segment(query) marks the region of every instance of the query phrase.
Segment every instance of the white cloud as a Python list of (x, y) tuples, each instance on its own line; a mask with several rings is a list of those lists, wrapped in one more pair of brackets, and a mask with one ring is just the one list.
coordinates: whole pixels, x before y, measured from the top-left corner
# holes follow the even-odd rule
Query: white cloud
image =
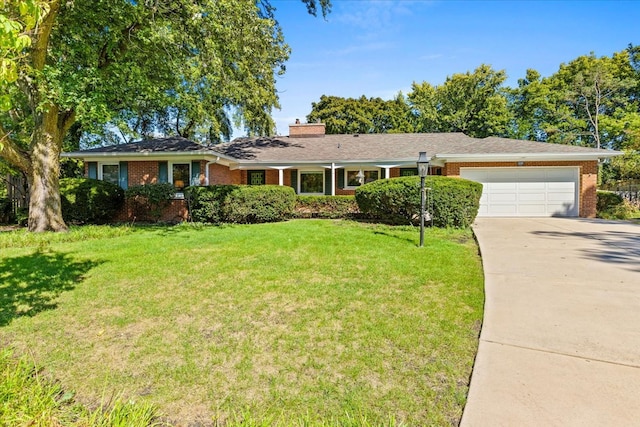
[(422, 56), (419, 58), (420, 60), (431, 61), (443, 58), (445, 56), (442, 54), (428, 54), (430, 55), (426, 55)]
[(388, 42), (372, 42), (374, 43), (369, 43), (357, 45), (352, 45), (336, 50), (325, 52), (329, 55), (336, 55), (340, 56), (345, 55), (350, 55), (355, 53), (376, 51), (388, 49), (393, 47), (393, 44)]
[(353, 26), (363, 29), (374, 31), (378, 31), (396, 24), (397, 18), (412, 14), (410, 7), (413, 1), (401, 1), (359, 0), (361, 1), (337, 2), (334, 3), (335, 9), (335, 13), (334, 17), (336, 22)]

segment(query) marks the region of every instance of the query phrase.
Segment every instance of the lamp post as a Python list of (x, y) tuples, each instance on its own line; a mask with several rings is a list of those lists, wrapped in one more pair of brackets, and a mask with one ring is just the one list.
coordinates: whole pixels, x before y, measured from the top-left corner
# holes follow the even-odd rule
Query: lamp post
[(426, 203), (426, 198), (425, 179), (428, 173), (429, 163), (430, 160), (427, 156), (426, 152), (420, 152), (419, 157), (417, 162), (418, 174), (420, 177), (421, 187), (420, 185), (421, 197), (420, 222), (420, 240), (419, 247), (423, 247), (424, 243), (424, 231)]

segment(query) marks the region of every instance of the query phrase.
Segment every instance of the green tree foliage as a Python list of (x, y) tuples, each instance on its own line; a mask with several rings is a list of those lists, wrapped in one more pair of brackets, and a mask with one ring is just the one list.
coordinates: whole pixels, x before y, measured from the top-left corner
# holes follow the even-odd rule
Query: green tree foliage
[[(60, 0), (45, 0), (35, 3), (43, 12), (37, 25), (30, 26), (25, 17), (23, 4), (32, 4), (32, 0), (2, 2), (0, 15), (11, 25), (10, 34), (21, 31), (31, 39), (15, 47), (19, 54), (12, 56), (18, 73), (6, 72), (0, 84), (5, 89), (5, 109), (0, 117), (0, 133), (4, 138), (1, 155), (8, 163), (27, 174), (30, 190), (30, 210), (29, 227), (31, 231), (67, 230), (61, 214), (58, 177), (60, 169), (58, 160), (64, 138), (75, 123), (80, 123), (85, 131), (99, 128), (104, 122), (121, 126), (130, 121), (151, 121), (163, 115), (170, 118), (174, 133), (191, 136), (199, 132), (224, 136), (232, 119), (254, 134), (270, 133), (274, 125), (269, 113), (279, 105), (274, 83), (276, 75), (283, 72), (289, 51), (268, 0), (180, 0), (165, 2), (106, 0), (101, 1), (79, 0), (68, 2)], [(329, 1), (303, 0), (310, 12), (328, 12)], [(26, 22), (18, 29), (11, 23)], [(2, 46), (8, 37), (3, 33)]]
[(640, 123), (637, 101), (633, 95), (638, 86), (631, 63), (629, 52), (625, 51), (615, 54), (611, 57), (581, 56), (566, 64), (561, 64), (558, 71), (549, 77), (541, 79), (539, 74), (534, 70), (528, 70), (526, 78), (520, 80), (517, 88), (510, 91), (509, 106), (513, 116), (511, 136), (557, 143), (597, 147), (623, 148), (636, 139), (634, 133)]
[(536, 70), (528, 69), (526, 72), (526, 77), (518, 80), (518, 88), (507, 90), (507, 98), (509, 102), (509, 108), (511, 112), (511, 122), (509, 128), (509, 136), (516, 139), (537, 140), (542, 140), (544, 137), (544, 131), (542, 123), (544, 122), (545, 112), (550, 109), (550, 87), (544, 83), (542, 77)]
[(415, 114), (417, 130), (421, 132), (462, 132), (473, 137), (500, 136), (506, 134), (509, 121), (509, 112), (502, 85), (506, 79), (506, 73), (502, 71), (495, 71), (489, 66), (483, 64), (474, 71), (463, 74), (455, 74), (447, 78), (443, 85), (433, 86), (427, 82), (413, 83), (412, 90), (408, 96), (410, 104)]
[(393, 100), (384, 100), (380, 98), (368, 98), (364, 96), (357, 98), (345, 98), (334, 96), (321, 96), (320, 102), (312, 103), (312, 112), (306, 117), (309, 122), (322, 121), (326, 126), (326, 133), (330, 134), (383, 133), (405, 133), (414, 131), (411, 121), (410, 109), (403, 96), (400, 92)]

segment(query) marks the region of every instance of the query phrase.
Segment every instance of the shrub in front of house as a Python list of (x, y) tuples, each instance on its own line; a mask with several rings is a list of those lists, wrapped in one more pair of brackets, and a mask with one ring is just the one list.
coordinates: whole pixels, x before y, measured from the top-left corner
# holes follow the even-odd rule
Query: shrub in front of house
[(122, 205), (124, 198), (124, 192), (120, 187), (114, 184), (104, 181), (87, 178), (62, 178), (60, 182), (61, 205), (63, 217), (66, 222), (86, 224), (88, 223), (95, 224), (105, 223), (111, 221)]
[(335, 219), (339, 218), (346, 219), (359, 215), (358, 205), (354, 196), (297, 196), (294, 214), (295, 218), (322, 218)]
[(165, 209), (171, 204), (171, 200), (175, 197), (176, 189), (171, 183), (158, 183), (154, 184), (148, 184), (129, 187), (125, 192), (125, 197), (130, 204), (133, 211), (133, 215), (138, 219), (150, 219), (154, 221), (159, 221)]
[(597, 199), (596, 206), (598, 218), (609, 219), (626, 219), (630, 218), (634, 210), (630, 203), (628, 202), (621, 196), (615, 192), (598, 190), (597, 193)]
[(223, 205), (223, 217), (226, 222), (239, 223), (258, 223), (282, 221), (291, 217), (295, 206), (296, 198), (295, 192), (292, 188), (287, 186), (267, 185), (262, 185), (258, 186), (238, 186), (226, 196)]
[(194, 222), (215, 223), (219, 223), (224, 222), (224, 216), (222, 208), (226, 197), (234, 190), (239, 187), (236, 185), (213, 185), (209, 186), (196, 186), (185, 188), (185, 196), (188, 200), (191, 218)]
[[(416, 176), (378, 180), (364, 185), (356, 189), (355, 197), (360, 210), (364, 216), (383, 221), (398, 224), (418, 224), (420, 219), (420, 178)], [(482, 184), (472, 181), (459, 178), (440, 176), (430, 176), (426, 178), (427, 196), (427, 209), (432, 217), (433, 225), (439, 227), (469, 227), (473, 222), (478, 212), (480, 199), (482, 192)]]

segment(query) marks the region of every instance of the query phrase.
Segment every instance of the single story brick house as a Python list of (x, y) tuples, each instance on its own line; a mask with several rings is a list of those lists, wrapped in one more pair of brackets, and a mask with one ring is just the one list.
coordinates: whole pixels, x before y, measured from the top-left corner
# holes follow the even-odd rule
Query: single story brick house
[(297, 194), (320, 195), (351, 195), (359, 185), (373, 180), (417, 174), (416, 163), (419, 152), (425, 151), (431, 159), (430, 174), (460, 177), (484, 183), (479, 216), (545, 216), (594, 217), (596, 213), (596, 187), (599, 161), (621, 154), (615, 151), (494, 137), (479, 139), (456, 133), (396, 134), (359, 134), (325, 135), (325, 126), (321, 123), (290, 125), (290, 136), (239, 138), (227, 143), (205, 146), (180, 137), (161, 138), (134, 143), (63, 153), (64, 157), (84, 159), (86, 176), (113, 182), (123, 187), (150, 183), (171, 182), (176, 188), (176, 199), (168, 216), (184, 213), (186, 204), (180, 199), (184, 186), (214, 184), (283, 185), (293, 187)]

